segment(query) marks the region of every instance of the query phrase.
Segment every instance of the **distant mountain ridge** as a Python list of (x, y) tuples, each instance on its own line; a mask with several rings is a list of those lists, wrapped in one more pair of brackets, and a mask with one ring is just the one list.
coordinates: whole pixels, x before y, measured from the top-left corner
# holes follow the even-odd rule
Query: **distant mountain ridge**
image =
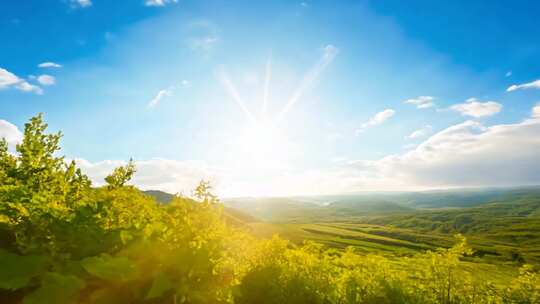
[[(302, 222), (308, 220), (324, 221), (341, 220), (363, 216), (397, 214), (405, 214), (420, 210), (477, 207), (492, 203), (511, 201), (512, 202), (540, 197), (540, 186), (532, 186), (528, 187), (443, 190), (419, 192), (406, 192), (368, 193), (336, 195), (293, 197), (271, 197), (261, 198), (251, 197), (222, 199), (223, 203), (230, 214), (237, 213), (237, 216), (249, 222), (254, 222), (260, 219), (268, 221)], [(173, 199), (174, 195), (163, 191), (155, 190), (144, 191), (144, 193), (153, 197), (160, 203), (167, 204)]]
[(163, 191), (157, 190), (147, 190), (142, 192), (145, 193), (145, 194), (153, 197), (160, 203), (166, 204), (170, 202), (174, 197), (174, 195)]
[(512, 199), (527, 196), (540, 196), (540, 186), (524, 186), (520, 187), (484, 188), (473, 189), (467, 188), (444, 190), (436, 190), (412, 192), (373, 192), (349, 194), (337, 195), (311, 196), (302, 197), (303, 200), (312, 200), (318, 203), (323, 203), (327, 204), (332, 203), (382, 201), (391, 202), (416, 208), (434, 208), (457, 207), (467, 207), (478, 206), (486, 203)]
[(523, 200), (540, 197), (540, 186), (532, 186), (528, 187), (467, 189), (442, 190), (421, 192), (406, 192), (368, 193), (337, 195), (269, 198), (235, 198), (222, 200), (225, 205), (237, 209), (261, 219), (272, 221), (302, 222), (307, 220), (323, 221), (342, 220), (361, 216), (410, 213), (418, 210), (433, 209), (463, 208), (476, 207), (491, 203)]

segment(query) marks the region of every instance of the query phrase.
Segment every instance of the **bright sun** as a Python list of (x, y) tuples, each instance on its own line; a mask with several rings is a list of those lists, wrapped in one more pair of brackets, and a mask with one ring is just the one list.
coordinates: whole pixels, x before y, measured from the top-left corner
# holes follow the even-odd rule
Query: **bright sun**
[(318, 76), (337, 54), (337, 49), (326, 47), (320, 59), (305, 75), (300, 84), (280, 111), (276, 115), (271, 117), (266, 113), (269, 97), (269, 91), (271, 75), (271, 64), (269, 59), (266, 65), (264, 89), (262, 93), (262, 110), (260, 116), (256, 116), (247, 107), (239, 92), (223, 69), (217, 74), (224, 88), (246, 116), (249, 122), (247, 126), (232, 143), (234, 147), (229, 158), (229, 167), (235, 168), (235, 172), (243, 174), (254, 178), (285, 169), (288, 161), (294, 153), (294, 147), (288, 139), (282, 127), (282, 121), (293, 106), (299, 101), (306, 90), (314, 83)]
[(235, 155), (237, 162), (241, 163), (243, 167), (248, 166), (250, 170), (255, 169), (261, 171), (265, 171), (280, 168), (286, 162), (289, 150), (289, 145), (283, 131), (269, 121), (257, 121), (245, 129), (240, 135), (235, 144), (236, 148)]
[(267, 122), (257, 122), (251, 128), (247, 128), (242, 135), (241, 140), (242, 150), (247, 153), (260, 154), (266, 154), (272, 150), (278, 138), (278, 133), (275, 127), (271, 124)]

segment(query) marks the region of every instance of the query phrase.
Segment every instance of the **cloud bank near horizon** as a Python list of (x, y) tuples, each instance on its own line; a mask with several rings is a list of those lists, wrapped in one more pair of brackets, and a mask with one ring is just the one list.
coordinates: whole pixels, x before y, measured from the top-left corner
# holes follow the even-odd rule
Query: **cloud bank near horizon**
[[(215, 185), (217, 194), (225, 196), (280, 195), (310, 195), (370, 191), (418, 190), (459, 187), (512, 186), (540, 184), (540, 163), (537, 158), (540, 153), (540, 103), (531, 109), (531, 115), (520, 122), (487, 126), (471, 119), (448, 127), (432, 135), (412, 150), (374, 160), (357, 160), (341, 162), (330, 168), (289, 172), (285, 172), (258, 181), (245, 176), (239, 176), (227, 168), (220, 168), (199, 160), (189, 160), (185, 161), (159, 158), (135, 161), (137, 172), (132, 182), (139, 187), (146, 190), (152, 189), (189, 195), (200, 180), (209, 180)], [(103, 178), (116, 167), (126, 164), (124, 160), (106, 160), (93, 162), (77, 157), (76, 162), (91, 179), (95, 185), (103, 185)], [(0, 137), (5, 137), (11, 147), (22, 139), (22, 133), (16, 126), (4, 120), (0, 120)]]

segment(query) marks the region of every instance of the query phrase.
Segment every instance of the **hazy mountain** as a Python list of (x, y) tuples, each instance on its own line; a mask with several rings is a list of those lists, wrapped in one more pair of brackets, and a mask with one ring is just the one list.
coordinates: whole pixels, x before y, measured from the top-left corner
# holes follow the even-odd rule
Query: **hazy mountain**
[(157, 190), (146, 190), (148, 191), (143, 191), (145, 194), (154, 197), (159, 203), (163, 203), (166, 204), (170, 202), (173, 199), (174, 195), (163, 191)]
[(526, 186), (522, 187), (502, 188), (455, 189), (449, 190), (438, 190), (418, 192), (373, 192), (339, 195), (315, 196), (302, 197), (301, 199), (324, 205), (337, 204), (388, 202), (415, 208), (433, 208), (466, 207), (477, 206), (488, 203), (499, 201), (514, 200), (519, 198), (540, 196), (540, 186)]
[(432, 209), (451, 208), (474, 207), (497, 202), (514, 202), (540, 197), (540, 187), (534, 187), (444, 190), (420, 192), (389, 192), (318, 196), (270, 198), (241, 198), (227, 199), (223, 201), (225, 205), (264, 220), (277, 221), (298, 221), (313, 220), (328, 221), (368, 215), (383, 214), (400, 214), (409, 213), (421, 209)]

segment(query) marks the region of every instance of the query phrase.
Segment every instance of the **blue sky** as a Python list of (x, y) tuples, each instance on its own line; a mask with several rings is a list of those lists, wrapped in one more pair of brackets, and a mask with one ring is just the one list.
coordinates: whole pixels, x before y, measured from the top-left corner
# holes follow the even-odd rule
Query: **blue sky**
[(415, 190), (456, 187), (540, 184), (539, 136), (540, 68), (540, 30), (536, 21), (540, 6), (526, 1), (436, 1), (237, 1), (141, 0), (119, 1), (91, 0), (5, 1), (0, 4), (0, 134), (15, 144), (27, 119), (42, 111), (51, 129), (64, 132), (63, 153), (79, 162), (98, 184), (109, 170), (132, 157), (140, 168), (134, 182), (143, 188), (161, 189), (173, 192), (187, 192), (200, 178), (211, 179), (220, 195), (278, 195), (352, 192), (370, 190)]

